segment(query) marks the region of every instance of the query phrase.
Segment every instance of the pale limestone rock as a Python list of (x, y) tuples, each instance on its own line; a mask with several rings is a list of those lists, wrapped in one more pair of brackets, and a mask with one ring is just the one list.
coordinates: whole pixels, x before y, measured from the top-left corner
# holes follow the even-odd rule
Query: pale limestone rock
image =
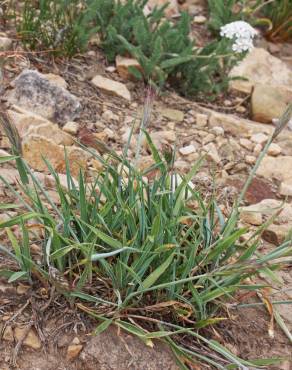
[(269, 179), (273, 179), (273, 178), (279, 181), (285, 181), (291, 178), (292, 170), (292, 156), (279, 156), (275, 157), (269, 156), (265, 156), (262, 161), (258, 169), (257, 174), (264, 177)]
[(252, 120), (265, 123), (272, 123), (273, 119), (281, 117), (288, 105), (292, 100), (292, 90), (276, 87), (258, 84), (256, 84), (253, 91), (251, 101)]
[(208, 157), (216, 163), (218, 164), (221, 160), (221, 159), (218, 152), (216, 147), (214, 143), (211, 142), (203, 147), (203, 150), (206, 152)]
[(73, 144), (73, 138), (65, 132), (59, 128), (59, 126), (50, 122), (48, 123), (43, 124), (36, 126), (31, 126), (27, 131), (25, 136), (33, 135), (37, 135), (41, 136), (45, 138), (51, 138), (54, 142), (55, 144), (69, 146)]
[(120, 97), (128, 101), (131, 101), (131, 95), (128, 89), (125, 85), (121, 83), (104, 77), (100, 75), (96, 75), (92, 80), (93, 85), (94, 85), (104, 92), (113, 95)]
[(58, 86), (54, 83), (50, 82), (44, 75), (34, 70), (24, 70), (11, 84), (13, 89), (6, 94), (6, 98), (10, 104), (14, 104), (26, 110), (63, 125), (68, 121), (72, 120), (77, 117), (81, 109), (81, 104), (77, 98), (65, 89)]
[(14, 336), (13, 332), (12, 327), (8, 325), (9, 326), (6, 326), (5, 330), (4, 330), (2, 338), (7, 341), (12, 342), (14, 341)]
[(179, 151), (183, 156), (187, 156), (195, 152), (196, 152), (196, 147), (192, 144), (187, 146), (186, 146), (179, 149)]
[(66, 83), (65, 79), (58, 75), (51, 73), (47, 73), (49, 74), (44, 74), (44, 77), (48, 80), (53, 84), (57, 85), (59, 87), (66, 89), (68, 86), (67, 81)]
[(223, 136), (224, 134), (224, 128), (223, 128), (219, 126), (216, 126), (212, 128), (211, 131), (217, 136)]
[(258, 226), (262, 224), (263, 223), (263, 219), (262, 214), (258, 212), (255, 210), (251, 209), (251, 206), (247, 207), (242, 207), (240, 210), (240, 220), (245, 223)]
[(267, 142), (268, 138), (268, 136), (262, 133), (258, 133), (253, 135), (252, 135), (250, 139), (251, 139), (251, 141), (257, 144), (265, 144)]
[(184, 112), (180, 111), (180, 110), (164, 107), (158, 107), (157, 110), (161, 115), (171, 120), (171, 121), (182, 122), (184, 119)]
[[(23, 156), (30, 166), (38, 171), (49, 172), (48, 168), (42, 158), (43, 157), (47, 159), (58, 174), (59, 173), (66, 173), (65, 155), (63, 146), (58, 145), (52, 140), (51, 140), (35, 134), (25, 137), (22, 144), (23, 148)], [(90, 157), (90, 155), (82, 149), (74, 146), (66, 147), (68, 160), (72, 176), (78, 177), (80, 168), (85, 170), (87, 162)]]
[(286, 64), (278, 58), (272, 56), (267, 50), (260, 48), (254, 48), (239, 65), (235, 66), (230, 73), (230, 77), (240, 76), (248, 79), (248, 81), (240, 80), (233, 80), (230, 85), (233, 89), (250, 94), (252, 88), (256, 83), (287, 88), (292, 91), (292, 72)]
[(254, 148), (253, 152), (255, 155), (259, 155), (263, 148), (261, 144), (256, 144)]
[(66, 123), (63, 128), (63, 131), (71, 135), (76, 135), (79, 129), (79, 125), (78, 123), (73, 121), (70, 121)]
[(279, 156), (277, 155), (281, 154), (282, 149), (281, 148), (278, 144), (274, 143), (271, 143), (270, 148), (269, 146), (267, 153), (269, 154), (267, 155), (275, 156)]
[(245, 149), (252, 150), (253, 147), (253, 143), (249, 140), (245, 138), (240, 138), (239, 142), (241, 146), (245, 148)]
[(132, 58), (125, 57), (118, 55), (116, 58), (116, 68), (119, 74), (123, 79), (128, 80), (134, 80), (136, 79), (129, 69), (129, 67), (134, 68), (142, 73), (142, 68), (138, 61), (136, 59)]
[[(39, 338), (33, 329), (31, 329), (26, 336), (23, 342), (24, 345), (34, 349), (40, 349), (42, 345), (41, 346), (41, 342)], [(25, 326), (24, 328), (16, 327), (14, 331), (14, 334), (17, 341), (22, 340), (23, 336), (24, 337), (26, 330)]]
[(200, 24), (204, 24), (207, 20), (207, 18), (206, 17), (202, 15), (197, 15), (199, 16), (195, 16), (193, 20), (194, 20), (194, 23)]
[(68, 346), (67, 350), (66, 359), (69, 361), (71, 361), (77, 358), (78, 357), (80, 353), (83, 348), (83, 345), (79, 344), (72, 344)]
[(113, 121), (114, 121), (118, 122), (119, 120), (119, 116), (111, 111), (112, 110), (105, 110), (102, 114), (102, 118), (106, 121), (108, 122)]
[[(280, 184), (279, 193), (284, 196), (292, 196), (292, 177), (288, 179), (284, 181)], [(290, 175), (292, 176), (292, 174)]]
[(215, 139), (215, 135), (211, 133), (207, 133), (207, 135), (203, 137), (202, 142), (203, 145), (207, 144), (214, 141)]
[(251, 164), (251, 165), (255, 164), (256, 160), (256, 157), (255, 156), (247, 155), (246, 154), (245, 160), (247, 164)]
[(207, 126), (208, 122), (208, 115), (200, 113), (197, 113), (196, 116), (196, 125), (199, 127), (203, 127)]

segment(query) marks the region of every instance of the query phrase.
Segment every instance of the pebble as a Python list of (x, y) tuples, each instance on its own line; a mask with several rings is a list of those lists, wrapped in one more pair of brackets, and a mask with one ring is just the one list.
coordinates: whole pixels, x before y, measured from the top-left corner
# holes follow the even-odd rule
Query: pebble
[(76, 122), (70, 121), (68, 122), (64, 125), (63, 130), (64, 131), (67, 133), (72, 135), (76, 135), (78, 131), (79, 128), (79, 124)]
[(268, 138), (269, 137), (265, 134), (261, 133), (256, 133), (258, 134), (253, 134), (251, 137), (251, 141), (257, 144), (263, 144), (267, 142)]
[(214, 143), (209, 143), (203, 147), (204, 151), (207, 153), (208, 157), (216, 163), (218, 164), (221, 160), (216, 147)]
[(206, 114), (198, 113), (196, 115), (196, 123), (198, 127), (203, 127), (207, 126), (208, 122), (208, 116)]
[(252, 150), (253, 146), (253, 143), (249, 140), (245, 138), (240, 138), (240, 140), (239, 141), (241, 146), (249, 150)]
[(179, 149), (179, 151), (182, 155), (187, 156), (195, 152), (196, 152), (196, 147), (192, 144), (187, 146), (186, 146)]
[(240, 106), (236, 107), (236, 112), (241, 113), (245, 113), (246, 112), (246, 108), (243, 106)]
[(194, 22), (198, 24), (204, 24), (207, 20), (207, 18), (206, 17), (202, 15), (199, 15), (194, 17)]
[(119, 116), (114, 113), (111, 110), (107, 110), (102, 113), (102, 118), (106, 121), (119, 121)]
[(246, 163), (249, 164), (255, 164), (256, 160), (256, 157), (255, 156), (247, 155), (245, 158)]
[(263, 149), (261, 144), (256, 144), (253, 151), (255, 155), (259, 155), (262, 150)]
[(204, 145), (214, 141), (215, 139), (215, 135), (211, 133), (207, 134), (205, 137), (204, 136), (202, 141), (203, 145)]
[(66, 359), (69, 361), (71, 361), (77, 358), (79, 355), (83, 347), (81, 344), (72, 344), (68, 346), (67, 351)]
[[(41, 342), (39, 338), (33, 329), (31, 329), (28, 333), (26, 337), (23, 342), (23, 344), (34, 349), (40, 349), (41, 347)], [(26, 330), (26, 328), (24, 328), (16, 327), (14, 333), (17, 341), (22, 340)]]
[(225, 131), (224, 130), (221, 126), (216, 126), (211, 129), (211, 130), (215, 135), (219, 136), (223, 136)]
[(278, 144), (272, 143), (268, 149), (267, 153), (272, 156), (276, 156), (280, 154), (281, 154), (282, 149), (281, 148)]

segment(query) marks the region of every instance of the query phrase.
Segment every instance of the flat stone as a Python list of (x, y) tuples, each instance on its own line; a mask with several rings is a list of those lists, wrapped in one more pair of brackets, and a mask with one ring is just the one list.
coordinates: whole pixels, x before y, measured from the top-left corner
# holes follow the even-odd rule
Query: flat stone
[(292, 173), (290, 178), (285, 181), (281, 182), (279, 189), (279, 193), (284, 196), (292, 196)]
[(256, 84), (252, 93), (251, 103), (252, 119), (255, 121), (266, 123), (272, 123), (273, 119), (281, 117), (288, 105), (292, 100), (292, 90), (276, 87), (266, 85)]
[(203, 127), (207, 126), (208, 122), (208, 115), (206, 114), (201, 113), (197, 113), (196, 116), (196, 125), (199, 127)]
[(282, 244), (287, 236), (291, 231), (291, 225), (283, 224), (285, 225), (277, 225), (271, 224), (273, 225), (270, 225), (264, 230), (262, 235), (263, 239), (270, 243), (278, 246), (278, 245)]
[(68, 346), (67, 350), (66, 359), (69, 361), (71, 361), (77, 358), (82, 350), (83, 349), (83, 345), (79, 344), (72, 344)]
[(74, 142), (72, 136), (61, 130), (57, 124), (54, 124), (50, 122), (48, 123), (43, 124), (36, 126), (31, 126), (27, 131), (25, 136), (33, 135), (37, 135), (41, 136), (45, 138), (52, 138), (55, 144), (67, 146), (71, 146)]
[(253, 146), (253, 143), (249, 140), (245, 138), (240, 138), (239, 142), (241, 146), (249, 150), (252, 150)]
[(73, 121), (70, 121), (66, 123), (63, 127), (63, 131), (71, 135), (76, 135), (79, 129), (79, 125), (78, 123)]
[(216, 147), (214, 143), (211, 142), (203, 147), (203, 149), (207, 154), (208, 157), (213, 161), (218, 164), (219, 162), (220, 164), (221, 159), (218, 152)]
[[(34, 349), (40, 349), (42, 345), (41, 346), (41, 342), (39, 338), (33, 329), (31, 329), (28, 333), (26, 337), (23, 342), (24, 345)], [(22, 339), (25, 334), (26, 328), (24, 328), (16, 327), (14, 331), (15, 337), (17, 341), (22, 340)]]
[(231, 88), (246, 93), (250, 93), (255, 84), (262, 84), (270, 86), (278, 86), (286, 88), (292, 91), (292, 72), (287, 65), (282, 60), (271, 55), (269, 52), (262, 48), (254, 48), (244, 59), (241, 63), (234, 67), (230, 73), (230, 77), (243, 77), (248, 79), (248, 81), (240, 80), (233, 80), (230, 84)]
[(179, 149), (179, 151), (182, 155), (187, 156), (195, 152), (196, 152), (196, 148), (195, 146), (191, 144), (191, 145), (186, 146)]
[[(43, 157), (47, 159), (58, 174), (59, 173), (66, 173), (66, 169), (64, 147), (56, 144), (53, 140), (48, 139), (38, 135), (30, 135), (25, 137), (22, 144), (23, 150), (23, 156), (30, 166), (36, 170), (47, 173), (49, 172), (48, 168), (43, 160)], [(90, 157), (90, 155), (82, 149), (74, 146), (66, 147), (68, 160), (72, 176), (78, 177), (80, 168), (84, 170), (86, 169), (87, 162)]]
[(282, 150), (280, 146), (279, 145), (275, 143), (271, 143), (271, 144), (268, 149), (267, 154), (273, 156), (279, 156), (277, 155), (281, 154)]
[(254, 157), (256, 156), (246, 155), (245, 160), (247, 164), (251, 164), (252, 165), (256, 163), (256, 157)]
[(136, 78), (129, 68), (134, 68), (142, 73), (143, 73), (142, 67), (136, 59), (132, 58), (124, 57), (120, 55), (116, 56), (116, 68), (119, 74), (123, 79), (128, 80), (136, 80)]
[(223, 136), (224, 134), (224, 128), (223, 128), (219, 126), (214, 126), (216, 127), (213, 127), (211, 131), (217, 136)]
[(10, 104), (14, 104), (26, 110), (63, 125), (68, 121), (70, 121), (77, 117), (81, 109), (81, 104), (77, 98), (65, 89), (60, 87), (54, 83), (50, 82), (44, 75), (34, 70), (24, 70), (11, 84), (13, 89), (6, 94), (6, 98)]
[(262, 224), (263, 222), (263, 218), (261, 213), (259, 213), (250, 206), (248, 207), (242, 207), (240, 210), (240, 220), (245, 223), (258, 226)]
[(268, 136), (262, 133), (259, 133), (252, 135), (250, 139), (251, 139), (251, 141), (257, 144), (265, 144), (268, 140)]
[(128, 101), (131, 101), (131, 95), (128, 89), (125, 85), (121, 83), (104, 77), (100, 75), (96, 75), (92, 80), (93, 85), (94, 85), (106, 93), (120, 97)]
[(162, 107), (158, 107), (157, 110), (161, 115), (169, 119), (170, 120), (178, 122), (182, 122), (184, 119), (184, 112), (183, 112), (179, 110), (170, 108)]
[(206, 17), (202, 15), (197, 15), (199, 16), (195, 16), (194, 19), (193, 17), (194, 23), (200, 24), (204, 24), (207, 20), (207, 19)]
[(262, 161), (258, 169), (257, 174), (264, 177), (269, 179), (273, 179), (273, 178), (279, 181), (285, 181), (291, 178), (292, 170), (292, 156), (283, 156), (282, 155), (275, 157), (269, 156), (265, 156)]

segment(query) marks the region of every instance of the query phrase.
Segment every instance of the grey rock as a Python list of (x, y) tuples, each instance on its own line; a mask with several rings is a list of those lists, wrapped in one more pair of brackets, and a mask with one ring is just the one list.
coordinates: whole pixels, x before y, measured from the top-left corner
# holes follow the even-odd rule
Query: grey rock
[(67, 122), (75, 119), (78, 115), (81, 109), (81, 104), (77, 98), (65, 89), (58, 86), (50, 81), (42, 74), (34, 70), (25, 70), (10, 84), (15, 88), (6, 94), (7, 100), (12, 104), (19, 106), (25, 110), (33, 112), (53, 121), (58, 123), (62, 126)]

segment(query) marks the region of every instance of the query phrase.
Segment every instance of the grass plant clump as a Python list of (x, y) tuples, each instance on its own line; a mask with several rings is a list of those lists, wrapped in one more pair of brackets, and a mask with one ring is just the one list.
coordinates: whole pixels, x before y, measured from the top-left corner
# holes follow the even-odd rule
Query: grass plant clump
[[(288, 239), (275, 249), (263, 256), (258, 250), (260, 235), (266, 225), (261, 226), (247, 241), (240, 238), (248, 232), (247, 228), (238, 227), (238, 202), (229, 217), (224, 217), (214, 197), (207, 200), (199, 190), (190, 185), (191, 180), (198, 170), (203, 159), (199, 160), (186, 176), (178, 177), (173, 170), (173, 157), (160, 155), (145, 131), (155, 162), (153, 166), (141, 173), (126, 159), (127, 147), (121, 159), (114, 152), (109, 162), (97, 156), (104, 166), (104, 170), (90, 183), (86, 183), (84, 175), (81, 171), (78, 181), (74, 180), (67, 165), (67, 185), (62, 184), (59, 176), (46, 160), (47, 166), (53, 177), (60, 204), (56, 203), (18, 153), (17, 159), (21, 161), (20, 175), (25, 168), (29, 183), (23, 178), (19, 191), (12, 188), (4, 178), (0, 177), (18, 199), (18, 207), (23, 207), (23, 212), (17, 216), (0, 223), (0, 228), (5, 229), (10, 242), (10, 248), (1, 244), (0, 251), (16, 262), (18, 269), (0, 271), (11, 282), (21, 279), (40, 284), (46, 281), (68, 300), (74, 306), (96, 318), (100, 323), (96, 330), (98, 334), (112, 324), (136, 335), (149, 346), (154, 339), (164, 340), (171, 346), (182, 369), (187, 369), (186, 363), (193, 360), (207, 363), (219, 369), (239, 367), (243, 369), (273, 363), (274, 360), (263, 360), (247, 361), (240, 359), (216, 342), (205, 338), (198, 330), (224, 319), (224, 307), (233, 300), (233, 294), (241, 289), (251, 291), (258, 290), (266, 286), (248, 282), (249, 278), (261, 272), (272, 278), (280, 263), (291, 262), (291, 240)], [(261, 160), (273, 139), (290, 119), (291, 108), (280, 122), (277, 130), (267, 144), (238, 200), (239, 204)], [(41, 249), (41, 261), (35, 262), (31, 252), (31, 243), (37, 243)], [(29, 223), (32, 219), (40, 235), (33, 235)], [(186, 337), (194, 339), (190, 348), (181, 339)], [(22, 238), (17, 238), (12, 228), (18, 227), (22, 234)], [(14, 130), (6, 124), (8, 138)], [(17, 207), (7, 204), (5, 209)], [(1, 161), (16, 159), (12, 157)]]

